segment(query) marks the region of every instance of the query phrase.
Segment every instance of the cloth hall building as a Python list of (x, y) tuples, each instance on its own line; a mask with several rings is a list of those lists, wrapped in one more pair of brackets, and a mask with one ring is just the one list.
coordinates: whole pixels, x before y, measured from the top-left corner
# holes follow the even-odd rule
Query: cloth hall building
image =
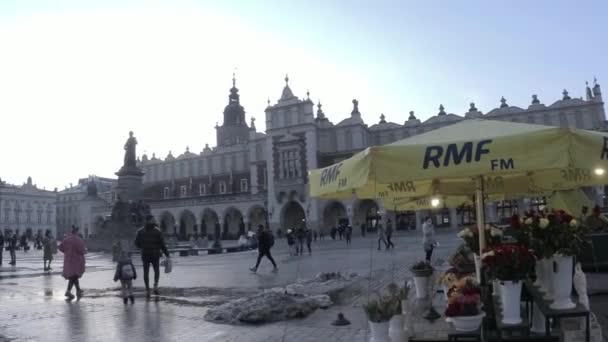
[[(323, 111), (320, 103), (315, 105), (309, 97), (299, 98), (293, 94), (287, 77), (279, 100), (265, 109), (266, 132), (257, 131), (253, 117), (248, 123), (234, 80), (223, 115), (223, 124), (216, 126), (217, 138), (215, 147), (205, 146), (201, 153), (194, 153), (189, 150), (175, 156), (170, 152), (165, 158), (143, 155), (138, 164), (144, 173), (144, 197), (162, 228), (172, 230), (184, 237), (195, 232), (206, 234), (221, 234), (225, 238), (235, 238), (241, 232), (268, 222), (273, 230), (298, 227), (305, 222), (311, 228), (327, 231), (341, 220), (347, 220), (356, 228), (368, 223), (379, 215), (386, 224), (394, 224), (395, 229), (412, 229), (419, 226), (423, 216), (431, 215), (437, 226), (453, 226), (469, 223), (472, 218), (472, 209), (440, 209), (428, 212), (394, 212), (373, 200), (332, 201), (313, 199), (308, 196), (307, 174), (309, 170), (336, 163), (369, 146), (389, 143), (471, 118), (479, 118), (599, 130), (605, 128), (605, 113), (600, 86), (597, 82), (585, 88), (585, 98), (573, 98), (565, 90), (557, 101), (546, 105), (534, 94), (529, 105), (521, 107), (511, 105), (502, 97), (498, 107), (483, 114), (472, 102), (468, 111), (462, 115), (452, 114), (440, 104), (437, 114), (424, 121), (419, 120), (412, 111), (404, 122), (389, 122), (382, 114), (378, 123), (370, 125), (365, 123), (355, 100), (349, 117), (334, 124)], [(543, 205), (543, 198), (489, 204), (487, 210), (488, 219), (499, 220), (511, 216), (513, 212)], [(604, 195), (602, 190), (595, 195)]]

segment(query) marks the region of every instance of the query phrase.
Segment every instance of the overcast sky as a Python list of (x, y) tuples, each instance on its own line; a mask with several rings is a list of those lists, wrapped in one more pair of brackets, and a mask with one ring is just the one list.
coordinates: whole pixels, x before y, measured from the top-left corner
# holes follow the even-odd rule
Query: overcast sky
[(547, 105), (560, 98), (564, 87), (575, 97), (584, 96), (584, 82), (596, 76), (608, 95), (608, 2), (599, 0), (580, 3), (569, 1), (297, 1), (82, 1), (50, 1), (0, 0), (0, 9), (0, 179), (21, 185), (29, 175), (41, 187), (61, 189), (87, 175), (113, 176), (122, 164), (124, 143), (131, 129), (139, 140), (138, 151), (165, 157), (170, 149), (176, 157), (189, 146), (191, 151), (199, 153), (206, 144), (215, 145), (215, 123), (221, 121), (235, 67), (243, 106), (249, 118), (255, 115), (258, 130), (264, 129), (264, 113), (267, 97), (275, 104), (284, 85), (283, 76), (288, 73), (295, 96), (304, 97), (308, 88), (315, 103), (320, 99), (326, 114), (335, 123), (349, 116), (353, 97), (358, 99), (365, 122), (375, 124), (382, 112), (391, 121), (403, 123), (412, 109), (421, 120), (436, 114), (441, 103), (449, 113), (463, 114), (473, 100), (484, 113), (498, 106), (501, 95), (511, 104), (526, 108), (533, 93)]

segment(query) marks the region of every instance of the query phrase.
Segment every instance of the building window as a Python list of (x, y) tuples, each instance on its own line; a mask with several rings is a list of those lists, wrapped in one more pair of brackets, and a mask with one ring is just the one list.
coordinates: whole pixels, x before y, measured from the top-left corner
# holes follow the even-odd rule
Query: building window
[(513, 215), (518, 213), (518, 208), (517, 201), (510, 201), (506, 200), (508, 201), (502, 201), (497, 203), (497, 217), (499, 221), (499, 222), (506, 223), (510, 222), (510, 219)]
[(246, 179), (241, 179), (240, 182), (240, 186), (241, 192), (247, 192), (248, 190), (248, 180)]
[(206, 195), (207, 191), (206, 186), (206, 184), (201, 184), (203, 183), (199, 184), (199, 195), (204, 196), (202, 195)]
[(443, 208), (433, 212), (433, 216), (435, 217), (435, 225), (438, 227), (443, 227), (450, 226), (451, 222), (450, 221), (450, 212), (448, 208)]
[(268, 175), (267, 169), (265, 166), (263, 169), (263, 178), (262, 180), (263, 184), (263, 188), (266, 189), (267, 189)]
[(29, 209), (26, 214), (26, 223), (29, 224), (31, 223), (31, 212)]
[(9, 222), (10, 216), (10, 209), (6, 208), (8, 209), (5, 209), (5, 215), (4, 222)]
[(47, 212), (47, 224), (50, 224), (51, 222), (52, 213), (50, 212), (51, 211)]
[(224, 181), (220, 181), (222, 182), (219, 182), (219, 193), (221, 194), (225, 194), (226, 192), (226, 183)]
[(38, 224), (42, 224), (42, 211), (38, 211), (37, 216), (37, 222)]
[(300, 171), (299, 167), (300, 165), (299, 158), (299, 154), (297, 149), (286, 150), (281, 152), (281, 166), (280, 170), (281, 174), (280, 173), (281, 178), (287, 178), (285, 179), (300, 177)]
[(546, 204), (546, 199), (545, 197), (541, 197), (539, 198), (535, 198), (531, 199), (530, 209), (537, 211), (541, 211), (545, 209), (547, 202)]
[(187, 195), (187, 189), (186, 185), (181, 185), (180, 188), (180, 197), (186, 197)]
[(163, 199), (165, 199), (169, 198), (169, 187), (165, 187), (163, 191)]

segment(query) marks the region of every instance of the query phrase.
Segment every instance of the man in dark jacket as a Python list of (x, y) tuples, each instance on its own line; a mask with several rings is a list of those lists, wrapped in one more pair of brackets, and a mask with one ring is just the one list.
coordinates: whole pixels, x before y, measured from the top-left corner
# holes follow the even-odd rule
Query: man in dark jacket
[(160, 271), (160, 262), (161, 252), (165, 254), (167, 258), (171, 258), (165, 244), (161, 231), (158, 229), (153, 217), (148, 217), (146, 225), (142, 229), (138, 230), (135, 241), (135, 246), (141, 250), (141, 254), (143, 265), (143, 274), (147, 297), (150, 297), (149, 278), (149, 268), (151, 264), (154, 271), (154, 294), (159, 295), (158, 286)]
[(274, 238), (268, 230), (268, 229), (261, 225), (259, 225), (258, 230), (258, 256), (257, 261), (255, 267), (250, 268), (250, 272), (256, 273), (260, 263), (263, 256), (265, 256), (270, 260), (273, 265), (273, 272), (278, 272), (277, 266), (271, 254), (270, 250), (274, 244)]
[(2, 266), (3, 257), (4, 245), (4, 236), (1, 230), (0, 232), (0, 266)]

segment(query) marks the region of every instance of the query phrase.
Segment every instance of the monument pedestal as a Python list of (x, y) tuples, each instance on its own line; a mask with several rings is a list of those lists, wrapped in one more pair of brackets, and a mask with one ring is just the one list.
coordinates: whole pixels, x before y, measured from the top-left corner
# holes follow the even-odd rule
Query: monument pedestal
[(117, 187), (118, 193), (124, 201), (131, 201), (135, 202), (143, 199), (143, 177), (144, 173), (138, 168), (123, 168), (115, 174), (118, 176), (118, 183)]

